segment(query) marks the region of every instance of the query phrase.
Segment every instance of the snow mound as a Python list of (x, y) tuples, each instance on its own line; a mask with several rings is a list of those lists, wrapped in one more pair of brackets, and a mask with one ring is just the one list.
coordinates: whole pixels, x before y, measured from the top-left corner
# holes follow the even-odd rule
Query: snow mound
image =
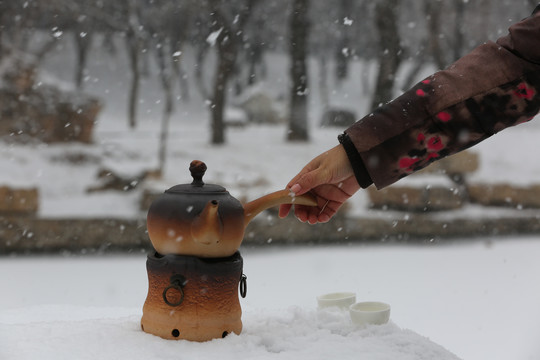
[(210, 359), (219, 354), (220, 360), (255, 359), (351, 359), (361, 357), (365, 359), (390, 360), (400, 359), (405, 360), (454, 360), (459, 358), (440, 346), (410, 330), (402, 329), (392, 322), (379, 326), (357, 327), (351, 323), (348, 312), (335, 309), (316, 310), (293, 307), (279, 311), (259, 309), (252, 309), (243, 315), (244, 328), (241, 335), (232, 334), (224, 338), (203, 343), (166, 340), (143, 332), (140, 328), (140, 310), (121, 308), (104, 308), (52, 305), (43, 305), (0, 312), (0, 358), (7, 360), (38, 359), (102, 359), (173, 359), (179, 356), (186, 359)]

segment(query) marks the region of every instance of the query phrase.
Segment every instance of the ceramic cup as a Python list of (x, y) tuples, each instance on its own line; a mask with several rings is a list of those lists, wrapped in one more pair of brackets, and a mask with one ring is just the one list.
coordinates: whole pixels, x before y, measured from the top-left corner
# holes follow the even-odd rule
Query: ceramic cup
[(337, 292), (331, 293), (321, 295), (317, 297), (317, 300), (319, 308), (338, 307), (343, 309), (347, 309), (356, 302), (356, 294), (351, 292)]
[(388, 322), (390, 317), (390, 305), (380, 302), (360, 302), (354, 304), (350, 306), (349, 310), (351, 319), (354, 324), (358, 325), (362, 325), (373, 324), (380, 325), (384, 324)]

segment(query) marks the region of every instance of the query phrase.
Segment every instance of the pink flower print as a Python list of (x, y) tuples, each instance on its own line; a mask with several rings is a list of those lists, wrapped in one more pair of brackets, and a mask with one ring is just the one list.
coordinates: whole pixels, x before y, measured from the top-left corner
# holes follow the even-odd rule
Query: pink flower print
[(399, 167), (408, 171), (411, 171), (412, 166), (420, 160), (419, 158), (404, 157), (399, 160)]
[(421, 83), (426, 84), (430, 84), (431, 82), (431, 80), (429, 79), (424, 79), (426, 80), (422, 80)]
[(427, 157), (428, 160), (432, 159), (437, 158), (440, 156), (437, 152), (431, 152), (433, 153), (429, 153)]
[(534, 97), (535, 93), (535, 89), (530, 87), (528, 87), (526, 83), (523, 82), (518, 85), (518, 89), (514, 91), (514, 95), (520, 98), (523, 98), (527, 100), (531, 100)]
[(451, 114), (445, 111), (442, 111), (437, 114), (436, 115), (436, 116), (439, 120), (443, 122), (447, 122), (451, 120), (452, 117)]
[(423, 133), (419, 133), (417, 137), (417, 142), (422, 143), (425, 139), (425, 135)]
[(426, 96), (427, 95), (424, 90), (420, 89), (417, 89), (416, 91), (416, 95), (422, 97)]
[(444, 148), (444, 145), (440, 137), (438, 136), (434, 136), (430, 138), (429, 138), (427, 142), (427, 147), (429, 151), (438, 151)]

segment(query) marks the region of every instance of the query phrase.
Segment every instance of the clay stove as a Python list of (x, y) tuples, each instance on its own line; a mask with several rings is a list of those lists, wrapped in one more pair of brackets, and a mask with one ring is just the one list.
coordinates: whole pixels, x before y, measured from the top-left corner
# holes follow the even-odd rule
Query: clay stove
[(245, 228), (251, 219), (266, 208), (284, 203), (316, 206), (316, 200), (309, 195), (295, 196), (287, 190), (277, 191), (243, 205), (226, 191), (222, 186), (204, 183), (202, 179), (207, 167), (203, 162), (194, 160), (189, 167), (194, 181), (190, 184), (177, 185), (167, 190), (151, 204), (147, 217), (148, 233), (155, 251), (148, 256), (146, 263), (149, 287), (141, 321), (143, 331), (168, 339), (180, 339), (203, 341), (224, 337), (232, 332), (240, 334), (242, 327), (239, 294), (245, 298), (247, 290), (246, 277), (243, 273), (243, 260), (238, 249), (243, 239)]

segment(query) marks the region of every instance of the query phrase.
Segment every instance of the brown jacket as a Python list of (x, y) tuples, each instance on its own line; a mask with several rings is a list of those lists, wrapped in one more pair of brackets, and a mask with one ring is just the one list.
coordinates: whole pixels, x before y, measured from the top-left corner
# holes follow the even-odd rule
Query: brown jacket
[(458, 152), (476, 144), (503, 129), (532, 119), (540, 110), (540, 5), (531, 16), (511, 26), (508, 35), (495, 41), (483, 44), (447, 68), (428, 77), (394, 100), (379, 108), (350, 127), (339, 137), (353, 165), (358, 183), (364, 188), (374, 183), (377, 188), (383, 188), (439, 159)]

